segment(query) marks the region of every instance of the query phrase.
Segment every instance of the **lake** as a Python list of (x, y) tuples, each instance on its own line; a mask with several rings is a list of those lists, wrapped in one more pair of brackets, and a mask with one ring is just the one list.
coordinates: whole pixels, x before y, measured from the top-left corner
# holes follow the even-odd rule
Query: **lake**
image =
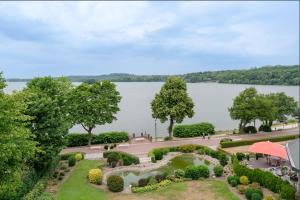
[[(298, 102), (299, 96), (299, 86), (277, 86), (255, 85), (230, 84), (208, 83), (188, 83), (187, 85), (189, 94), (193, 99), (195, 106), (195, 113), (194, 117), (190, 119), (188, 118), (183, 121), (184, 124), (201, 122), (205, 121), (210, 122), (215, 125), (216, 130), (231, 130), (238, 127), (238, 121), (231, 120), (228, 109), (233, 103), (233, 98), (239, 94), (244, 89), (252, 86), (256, 88), (259, 93), (284, 92), (288, 95), (294, 97)], [(96, 127), (93, 132), (96, 133), (107, 131), (127, 131), (130, 133), (136, 133), (145, 132), (154, 135), (155, 128), (155, 122), (151, 115), (151, 110), (150, 103), (163, 84), (162, 82), (122, 82), (116, 83), (118, 91), (121, 93), (122, 99), (119, 105), (120, 107), (120, 112), (116, 115), (118, 120), (110, 124)], [(4, 91), (10, 93), (14, 90), (19, 90), (26, 86), (26, 82), (8, 82)], [(162, 124), (157, 120), (157, 130), (158, 136), (166, 136), (167, 134), (168, 121)], [(81, 126), (77, 125), (72, 128), (69, 132), (85, 132)]]

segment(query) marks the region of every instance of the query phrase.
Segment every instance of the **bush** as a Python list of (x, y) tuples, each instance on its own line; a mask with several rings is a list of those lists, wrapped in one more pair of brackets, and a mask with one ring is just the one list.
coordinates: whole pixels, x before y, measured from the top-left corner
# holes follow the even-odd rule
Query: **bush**
[(104, 149), (107, 150), (109, 149), (109, 146), (108, 145), (104, 145)]
[(118, 163), (121, 158), (121, 154), (120, 156), (119, 152), (110, 152), (107, 157), (107, 160), (108, 164), (112, 166), (112, 167), (115, 166), (114, 164)]
[(258, 193), (253, 193), (251, 197), (251, 200), (262, 200), (263, 197)]
[(205, 135), (209, 134), (211, 135), (215, 133), (214, 126), (210, 123), (204, 122), (202, 123), (186, 125), (176, 125), (173, 130), (173, 134), (175, 137), (179, 137), (183, 138), (188, 137), (193, 137), (202, 136), (204, 133)]
[(77, 163), (76, 162), (75, 156), (69, 156), (68, 161), (68, 163), (69, 167), (73, 166)]
[(242, 185), (238, 185), (237, 188), (240, 194), (245, 194), (246, 190), (247, 190), (248, 186)]
[(240, 179), (240, 183), (243, 185), (248, 185), (249, 183), (248, 177), (246, 176), (241, 176)]
[[(108, 152), (104, 152), (103, 155), (104, 158), (108, 158), (108, 163), (111, 165), (112, 163), (116, 163), (120, 160), (122, 160), (123, 165), (127, 166), (133, 164), (139, 164), (140, 162), (138, 157), (124, 152), (116, 151), (106, 151)], [(108, 156), (112, 154), (114, 155), (112, 157), (111, 155), (109, 159)]]
[(230, 175), (232, 176), (228, 176), (227, 179), (228, 183), (233, 187), (236, 187), (239, 183), (239, 177), (236, 175)]
[(164, 154), (163, 151), (162, 151), (159, 149), (155, 149), (153, 152), (155, 160), (162, 160)]
[(193, 178), (191, 179), (196, 180), (200, 178), (200, 177), (207, 178), (209, 177), (209, 171), (208, 167), (204, 165), (199, 166), (189, 165), (191, 166), (187, 166), (185, 172), (185, 177), (188, 178)]
[(178, 148), (180, 152), (186, 153), (190, 153), (195, 151), (196, 148), (195, 145), (191, 144), (187, 144), (187, 145), (178, 146), (180, 147)]
[(295, 192), (296, 192), (295, 188), (291, 186), (288, 182), (285, 182), (281, 185), (280, 190), (280, 197), (283, 199), (288, 199), (286, 200), (295, 199)]
[(69, 160), (67, 159), (71, 156), (75, 156), (77, 154), (81, 154), (82, 156), (82, 160), (84, 158), (84, 154), (80, 152), (75, 152), (73, 153), (68, 153), (60, 155), (60, 160)]
[(212, 169), (214, 170), (214, 174), (218, 177), (222, 176), (223, 175), (223, 171), (224, 171), (222, 166), (221, 165), (217, 165)]
[(237, 159), (240, 161), (241, 161), (246, 157), (244, 153), (237, 152), (236, 155)]
[(236, 187), (238, 185), (238, 181), (236, 180), (232, 180), (230, 183), (230, 184), (232, 187)]
[(265, 195), (263, 199), (264, 200), (273, 200), (273, 199), (272, 195)]
[(151, 157), (151, 161), (152, 163), (156, 163), (156, 161), (155, 157)]
[(61, 170), (64, 170), (68, 168), (68, 164), (64, 163), (62, 163), (60, 167)]
[(165, 173), (163, 174), (159, 174), (155, 175), (155, 180), (156, 178), (157, 182), (161, 182), (162, 180), (166, 179), (167, 174)]
[(171, 184), (173, 182), (169, 180), (164, 180), (158, 183), (149, 185), (142, 187), (132, 187), (131, 189), (133, 193), (139, 193), (151, 191), (156, 190), (160, 188), (166, 187), (167, 186)]
[[(247, 188), (245, 192), (245, 197), (246, 195), (247, 200), (252, 200), (252, 198), (253, 194), (257, 194), (260, 195), (261, 199), (262, 199), (263, 194), (261, 189), (259, 189)], [(259, 197), (254, 197), (257, 198)]]
[(150, 176), (149, 178), (148, 176), (148, 184), (151, 184), (149, 185), (157, 183), (157, 181), (154, 176)]
[(276, 142), (291, 140), (299, 138), (299, 134), (294, 134), (296, 135), (291, 135), (281, 136), (269, 138), (258, 139), (250, 140), (242, 140), (238, 141), (226, 142), (221, 143), (221, 147), (224, 148), (234, 147), (239, 146), (251, 145), (257, 142), (265, 141)]
[(83, 158), (81, 153), (77, 153), (75, 156), (76, 161), (79, 161), (83, 159), (81, 158)]
[[(92, 135), (92, 144), (99, 144), (116, 143), (120, 143), (124, 141), (126, 141), (125, 142), (129, 140), (129, 137), (127, 132), (106, 132), (108, 133), (103, 133), (95, 135)], [(88, 134), (78, 134), (74, 133), (72, 134), (68, 134), (65, 138), (66, 144), (68, 147), (81, 146), (86, 146), (88, 143)]]
[(175, 177), (178, 178), (182, 178), (186, 175), (185, 174), (184, 170), (180, 169), (178, 169), (174, 171)]
[(262, 125), (259, 127), (259, 131), (268, 132), (272, 132), (272, 130), (270, 126), (266, 125)]
[(138, 180), (138, 185), (139, 187), (143, 187), (147, 185), (148, 185), (149, 181), (149, 179), (147, 178), (142, 178)]
[(168, 137), (164, 137), (164, 141), (168, 141), (172, 140), (172, 137), (166, 136)]
[(97, 168), (95, 169), (93, 169), (89, 170), (88, 176), (89, 180), (90, 183), (94, 183), (94, 184), (102, 180), (102, 173), (101, 169)]
[(229, 142), (233, 141), (232, 140), (231, 138), (224, 138), (220, 140), (220, 143)]
[(254, 182), (250, 184), (250, 187), (254, 189), (260, 189), (261, 188), (259, 183), (255, 182)]
[(123, 178), (117, 175), (110, 175), (107, 180), (107, 185), (109, 190), (113, 192), (119, 192), (123, 191), (124, 187), (124, 182)]
[(246, 126), (248, 127), (244, 127), (244, 132), (247, 133), (257, 133), (257, 131), (255, 127), (253, 126)]

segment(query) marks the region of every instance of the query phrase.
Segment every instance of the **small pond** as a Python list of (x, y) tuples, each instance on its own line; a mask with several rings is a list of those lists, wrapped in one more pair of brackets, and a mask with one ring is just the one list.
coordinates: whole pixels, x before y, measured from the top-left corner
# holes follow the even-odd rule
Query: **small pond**
[(147, 177), (156, 175), (157, 174), (161, 174), (165, 172), (171, 174), (177, 169), (184, 169), (188, 166), (191, 165), (195, 165), (197, 166), (206, 164), (209, 168), (210, 169), (210, 173), (212, 173), (212, 166), (211, 166), (206, 162), (198, 157), (189, 154), (185, 154), (183, 155), (177, 156), (170, 160), (167, 165), (166, 165), (154, 170), (145, 172), (129, 171), (120, 172), (114, 174), (117, 174), (124, 178), (124, 186), (127, 187), (132, 183), (137, 183), (139, 179), (143, 178), (147, 178)]

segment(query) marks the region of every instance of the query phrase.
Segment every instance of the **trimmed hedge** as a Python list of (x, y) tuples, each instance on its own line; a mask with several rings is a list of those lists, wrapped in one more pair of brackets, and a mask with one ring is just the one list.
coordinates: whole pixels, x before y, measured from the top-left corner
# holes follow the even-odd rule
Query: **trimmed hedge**
[(124, 187), (124, 181), (122, 177), (117, 175), (112, 175), (108, 177), (107, 182), (108, 189), (113, 192), (119, 192), (123, 191)]
[(132, 187), (131, 190), (133, 193), (140, 193), (156, 190), (160, 188), (165, 187), (171, 184), (173, 182), (169, 180), (164, 180), (158, 183), (153, 184), (142, 187)]
[(187, 166), (185, 170), (185, 176), (186, 178), (190, 178), (194, 180), (196, 180), (202, 177), (204, 178), (208, 178), (209, 176), (209, 170), (207, 166), (203, 165), (198, 166), (192, 165), (188, 166)]
[(215, 133), (214, 126), (210, 123), (204, 122), (202, 123), (186, 125), (176, 125), (173, 130), (173, 134), (175, 137), (179, 137), (183, 138), (188, 137), (193, 137), (202, 136), (203, 134), (207, 135), (209, 134), (211, 135)]
[(256, 182), (260, 184), (262, 186), (271, 190), (272, 192), (279, 193), (281, 198), (283, 199), (290, 200), (294, 200), (295, 198), (295, 192), (296, 192), (295, 188), (286, 181), (282, 180), (281, 178), (274, 175), (271, 172), (263, 171), (259, 169), (251, 169), (244, 165), (241, 165), (237, 159), (235, 155), (233, 155), (232, 158), (233, 165), (233, 169), (234, 173), (238, 176), (247, 176), (251, 183), (252, 182)]
[(251, 140), (243, 140), (239, 141), (225, 142), (220, 143), (221, 147), (224, 148), (234, 147), (238, 146), (251, 145), (257, 142), (265, 141), (278, 142), (282, 141), (291, 140), (299, 138), (300, 135), (298, 134), (294, 135), (291, 135), (275, 137), (259, 139)]
[[(126, 142), (129, 140), (129, 136), (127, 132), (105, 132), (107, 133), (93, 134), (92, 137), (92, 144), (98, 144), (117, 143)], [(67, 147), (84, 146), (88, 145), (88, 134), (80, 134), (72, 133), (65, 136), (65, 142)]]
[(138, 157), (131, 154), (125, 153), (126, 152), (116, 151), (105, 151), (107, 152), (103, 152), (103, 157), (108, 159), (109, 155), (114, 154), (118, 154), (122, 160), (123, 161), (123, 165), (127, 166), (133, 164), (139, 164), (140, 162)]
[(69, 160), (67, 159), (71, 156), (74, 156), (75, 158), (76, 154), (81, 154), (82, 155), (82, 159), (84, 159), (84, 157), (85, 153), (79, 152), (72, 152), (74, 153), (69, 153), (58, 155), (60, 156), (60, 160)]

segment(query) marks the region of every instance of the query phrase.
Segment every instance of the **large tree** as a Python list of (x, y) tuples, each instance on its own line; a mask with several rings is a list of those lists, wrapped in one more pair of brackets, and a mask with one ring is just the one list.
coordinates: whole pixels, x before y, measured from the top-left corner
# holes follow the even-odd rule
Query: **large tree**
[(36, 155), (36, 158), (34, 164), (37, 171), (42, 172), (49, 167), (53, 159), (59, 152), (64, 145), (63, 138), (68, 132), (72, 124), (70, 120), (68, 109), (67, 98), (71, 88), (71, 82), (64, 78), (55, 79), (50, 77), (46, 77), (42, 78), (35, 78), (28, 82), (26, 87), (23, 91), (24, 97), (28, 106), (26, 114), (32, 117), (31, 122), (29, 127), (34, 134), (40, 150)]
[(78, 86), (71, 92), (69, 101), (71, 110), (71, 116), (74, 124), (79, 124), (87, 131), (88, 135), (88, 144), (90, 147), (92, 138), (92, 130), (98, 125), (103, 125), (107, 123), (111, 123), (116, 119), (115, 114), (120, 110), (118, 104), (122, 98), (116, 88), (115, 84), (108, 81), (97, 81), (91, 84), (83, 83)]
[(251, 87), (250, 87), (241, 92), (238, 96), (234, 98), (233, 105), (229, 109), (230, 115), (232, 119), (236, 120), (240, 120), (239, 127), (239, 132), (242, 133), (244, 132), (244, 129), (246, 125), (256, 119), (257, 115), (255, 107), (256, 102), (257, 98), (257, 92), (255, 88)]
[(174, 76), (168, 78), (162, 87), (159, 93), (155, 95), (155, 97), (151, 103), (152, 113), (153, 118), (158, 119), (163, 123), (168, 120), (170, 123), (168, 129), (169, 135), (172, 139), (172, 131), (174, 122), (181, 123), (185, 117), (189, 117), (189, 118), (193, 117), (194, 113), (193, 108), (194, 108), (194, 104), (191, 98), (188, 96), (186, 82), (179, 77)]
[(32, 141), (32, 136), (30, 131), (26, 127), (27, 123), (30, 118), (24, 114), (26, 109), (26, 105), (23, 100), (21, 95), (19, 93), (15, 93), (11, 95), (4, 94), (3, 89), (5, 85), (0, 72), (0, 199), (16, 199), (17, 192), (17, 188), (21, 185), (22, 181), (22, 172), (25, 167), (27, 163), (34, 155), (36, 148), (36, 143)]

